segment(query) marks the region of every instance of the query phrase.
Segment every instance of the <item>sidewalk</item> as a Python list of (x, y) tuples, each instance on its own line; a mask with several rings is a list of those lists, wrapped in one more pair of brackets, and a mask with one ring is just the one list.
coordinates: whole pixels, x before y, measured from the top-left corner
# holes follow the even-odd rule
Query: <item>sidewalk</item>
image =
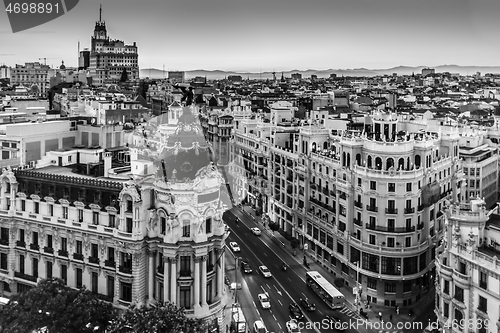
[[(424, 295), (420, 301), (410, 306), (399, 308), (399, 315), (394, 307), (389, 307), (378, 304), (370, 304), (368, 310), (362, 301), (363, 310), (368, 313), (368, 320), (372, 322), (380, 322), (379, 317), (379, 312), (382, 312), (382, 321), (386, 322), (390, 321), (390, 317), (392, 314), (392, 323), (413, 321), (424, 309), (430, 306), (434, 307), (434, 286), (432, 286)], [(275, 242), (283, 246), (294, 260), (302, 265), (302, 260), (304, 253), (301, 249), (296, 256), (292, 256), (292, 249), (290, 245), (290, 241), (285, 238), (280, 232), (273, 232), (260, 223), (260, 218), (255, 216), (254, 210), (250, 207), (246, 206), (238, 207), (257, 224), (261, 228), (266, 231)], [(352, 289), (344, 285), (339, 290), (343, 293), (346, 300), (351, 311), (357, 314), (359, 313), (359, 307), (354, 305), (355, 301), (355, 297), (352, 292)], [(311, 270), (317, 271), (326, 278), (332, 277), (331, 272), (322, 265), (317, 263), (313, 258), (308, 261)], [(413, 312), (412, 316), (409, 316), (410, 308)], [(305, 252), (306, 256), (309, 253)]]

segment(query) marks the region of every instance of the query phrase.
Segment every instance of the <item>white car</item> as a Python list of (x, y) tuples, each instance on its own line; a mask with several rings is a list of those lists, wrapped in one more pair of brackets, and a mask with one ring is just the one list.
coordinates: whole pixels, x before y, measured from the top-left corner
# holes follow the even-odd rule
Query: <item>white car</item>
[(272, 275), (269, 269), (265, 266), (259, 266), (259, 270), (262, 275), (266, 278), (268, 278), (272, 277)]
[(258, 298), (263, 309), (270, 309), (271, 307), (270, 299), (266, 293), (263, 293), (258, 295)]
[(253, 234), (259, 236), (261, 235), (261, 231), (260, 229), (256, 227), (253, 227), (249, 230), (251, 230)]
[(235, 242), (230, 242), (229, 245), (232, 251), (235, 252), (239, 252), (241, 251), (239, 245)]
[(296, 320), (295, 319), (289, 320), (291, 321), (286, 322), (286, 326), (288, 333), (299, 333), (301, 332), (300, 328), (299, 328)]

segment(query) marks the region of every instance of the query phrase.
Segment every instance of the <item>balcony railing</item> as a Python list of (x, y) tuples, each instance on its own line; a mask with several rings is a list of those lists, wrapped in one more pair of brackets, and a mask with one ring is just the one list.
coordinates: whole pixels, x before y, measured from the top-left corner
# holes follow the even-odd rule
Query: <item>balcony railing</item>
[(362, 221), (357, 219), (353, 219), (354, 224), (359, 225), (357, 226), (362, 226)]
[(182, 277), (191, 277), (191, 270), (180, 270), (179, 272), (179, 276)]
[(26, 243), (23, 241), (17, 241), (16, 244), (17, 247), (26, 247)]
[(396, 208), (386, 208), (385, 211), (386, 214), (398, 214), (398, 209)]
[(422, 222), (420, 223), (418, 223), (417, 226), (417, 230), (420, 230), (424, 228), (424, 223)]
[(20, 278), (29, 281), (33, 282), (37, 282), (38, 277), (37, 276), (33, 276), (23, 273), (18, 272), (14, 272), (14, 276), (17, 278)]
[(359, 208), (362, 209), (362, 202), (354, 201), (354, 206)]
[(116, 262), (113, 260), (105, 260), (104, 262), (105, 266), (110, 267), (116, 267)]
[(326, 187), (324, 187), (323, 190), (323, 194), (328, 195), (329, 193), (329, 189)]
[(38, 244), (30, 244), (30, 249), (33, 250), (38, 251), (40, 247)]
[(403, 227), (390, 227), (380, 226), (368, 223), (366, 223), (366, 229), (384, 232), (393, 233), (399, 233), (414, 232), (415, 230), (415, 226)]
[(54, 251), (55, 250), (51, 247), (44, 247), (44, 252), (47, 253), (53, 253)]
[(366, 207), (367, 211), (376, 212), (378, 212), (378, 207), (367, 205)]
[(404, 209), (404, 214), (411, 214), (415, 212), (415, 208), (408, 208), (408, 207)]
[(68, 251), (64, 250), (58, 250), (58, 254), (59, 256), (68, 257)]
[(82, 261), (83, 259), (83, 254), (78, 253), (74, 253), (73, 256), (73, 257), (75, 260), (79, 260)]
[(7, 239), (0, 239), (0, 245), (4, 245), (8, 246), (9, 244), (9, 240)]
[(89, 257), (88, 259), (89, 263), (95, 264), (99, 264), (99, 258), (95, 257)]
[(120, 265), (119, 267), (119, 271), (123, 273), (130, 274), (132, 273), (132, 268), (128, 266), (126, 266)]

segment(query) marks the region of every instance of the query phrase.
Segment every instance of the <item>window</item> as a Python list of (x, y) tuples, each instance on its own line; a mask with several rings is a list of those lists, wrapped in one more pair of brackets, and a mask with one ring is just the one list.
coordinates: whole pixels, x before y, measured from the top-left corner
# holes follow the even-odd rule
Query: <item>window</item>
[(48, 204), (48, 214), (49, 216), (53, 216), (53, 204)]
[(191, 304), (190, 297), (191, 299), (190, 287), (180, 287), (179, 298), (179, 307), (187, 309), (189, 309), (191, 308)]
[(61, 251), (66, 252), (67, 252), (67, 238), (63, 237), (61, 237)]
[(78, 288), (82, 288), (82, 269), (78, 268), (76, 268), (76, 287)]
[(411, 237), (405, 237), (405, 247), (411, 247)]
[(26, 209), (26, 202), (25, 200), (21, 200), (21, 211), (25, 211)]
[(166, 217), (162, 216), (160, 218), (160, 226), (161, 230), (160, 232), (161, 234), (165, 234), (166, 232)]
[(403, 292), (411, 292), (412, 288), (412, 282), (410, 281), (404, 281), (403, 286)]
[(407, 192), (411, 192), (412, 190), (412, 183), (406, 183), (406, 190)]
[(387, 220), (388, 226), (387, 224), (388, 230), (389, 231), (394, 231), (395, 229), (395, 219), (389, 219)]
[(367, 282), (367, 288), (375, 290), (377, 289), (377, 280), (373, 278), (368, 277)]
[(190, 256), (180, 256), (180, 271), (186, 272), (186, 273), (190, 272), (191, 265), (190, 262)]
[(0, 269), (7, 270), (8, 268), (7, 261), (8, 263), (7, 254), (5, 253), (1, 253), (0, 256)]
[(337, 243), (337, 252), (341, 254), (342, 256), (344, 253), (344, 248), (343, 244), (339, 243)]
[(39, 202), (34, 202), (34, 210), (35, 214), (39, 214), (39, 210), (40, 206)]
[(445, 280), (444, 279), (443, 286), (443, 293), (447, 294), (448, 296), (450, 291), (449, 289), (449, 285), (450, 285), (449, 281)]
[(98, 258), (98, 245), (93, 243), (91, 245), (91, 255), (89, 255), (93, 258)]
[(115, 282), (114, 277), (110, 276), (108, 276), (107, 279), (107, 296), (112, 298), (113, 296), (114, 298), (115, 290)]
[(395, 293), (396, 291), (396, 282), (386, 282), (385, 285), (385, 289), (384, 289), (386, 293)]
[(369, 237), (369, 244), (375, 245), (376, 243), (376, 236), (372, 234), (370, 234)]
[(128, 302), (131, 302), (132, 300), (132, 287), (131, 283), (129, 283), (121, 282), (121, 294), (120, 296), (121, 300)]
[(23, 243), (25, 243), (25, 231), (24, 229), (20, 229), (19, 232), (19, 241)]
[(46, 264), (46, 277), (47, 279), (51, 279), (53, 276), (53, 263), (49, 261), (47, 261)]
[(99, 214), (100, 216), (99, 212), (95, 212), (94, 210), (93, 215), (93, 223), (94, 225), (98, 225), (99, 223)]
[(61, 278), (66, 284), (67, 282), (67, 266), (63, 264), (61, 264)]
[(456, 323), (454, 326), (458, 326), (458, 327), (460, 331), (463, 329), (463, 325), (464, 321), (463, 318), (463, 314), (459, 309), (455, 308), (454, 314), (454, 318), (455, 317), (453, 322)]
[(483, 311), (481, 312), (487, 313), (487, 299), (481, 296), (479, 296), (478, 310)]
[(190, 237), (190, 227), (189, 223), (183, 225), (183, 237)]
[(91, 291), (94, 293), (98, 293), (98, 273), (96, 272), (92, 272), (91, 275)]
[(62, 218), (64, 219), (68, 219), (68, 207), (62, 207)]
[(483, 272), (484, 271), (479, 271), (479, 284), (480, 288), (485, 289), (486, 291), (487, 287), (487, 281), (488, 277), (487, 273)]
[(52, 242), (52, 235), (47, 235), (47, 246), (45, 247), (50, 248), (52, 248), (53, 247)]
[(376, 190), (376, 181), (370, 181), (370, 190)]
[(115, 226), (116, 215), (115, 217), (115, 215), (109, 215), (109, 222), (108, 226), (112, 228), (116, 227)]
[(361, 177), (360, 179), (358, 176), (357, 181), (358, 186), (362, 186), (362, 182)]
[(19, 272), (22, 274), (26, 273), (25, 272), (25, 259), (24, 255), (20, 255), (19, 258)]
[(450, 317), (449, 316), (449, 303), (445, 302), (443, 302), (443, 316), (446, 318)]
[(114, 262), (115, 260), (115, 252), (113, 247), (108, 247), (108, 258), (107, 260), (111, 262)]
[(395, 192), (395, 183), (388, 183), (388, 192)]
[(78, 222), (83, 222), (83, 217), (84, 213), (83, 209), (78, 209)]
[(82, 241), (78, 240), (76, 242), (76, 254), (81, 254), (79, 255), (83, 254), (82, 249)]
[(132, 233), (133, 224), (132, 219), (133, 218), (126, 218), (126, 232), (128, 233)]
[(455, 286), (455, 293), (454, 298), (459, 301), (462, 302), (464, 301), (463, 289), (457, 286)]
[(208, 218), (207, 217), (205, 226), (206, 230), (207, 235), (208, 234), (212, 232), (212, 218)]
[(393, 237), (388, 237), (387, 240), (387, 246), (390, 247), (394, 247), (395, 243), (395, 238)]

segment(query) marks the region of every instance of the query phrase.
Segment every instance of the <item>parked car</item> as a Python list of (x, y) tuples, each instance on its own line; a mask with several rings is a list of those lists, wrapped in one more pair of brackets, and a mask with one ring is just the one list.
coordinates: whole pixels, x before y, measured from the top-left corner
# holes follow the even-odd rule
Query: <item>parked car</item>
[(236, 242), (230, 242), (229, 245), (232, 251), (235, 252), (240, 252), (241, 250), (239, 246)]
[(259, 270), (262, 275), (267, 278), (273, 277), (272, 276), (272, 275), (270, 271), (267, 267), (268, 266), (259, 266)]
[(241, 261), (240, 264), (241, 269), (246, 273), (248, 274), (253, 272), (253, 271), (249, 263), (245, 261)]
[(299, 303), (300, 303), (302, 307), (306, 309), (306, 311), (315, 311), (315, 304), (311, 303), (306, 299), (300, 299)]
[(258, 295), (258, 298), (262, 308), (264, 309), (268, 309), (271, 308), (271, 305), (269, 297), (268, 297), (267, 293), (263, 293)]
[(259, 236), (261, 235), (261, 231), (260, 229), (256, 227), (253, 227), (249, 230), (251, 230), (253, 234)]
[(287, 332), (290, 333), (300, 333), (301, 331), (297, 322), (295, 319), (293, 319), (287, 322), (286, 323)]
[(292, 319), (296, 319), (299, 320), (304, 318), (304, 316), (298, 305), (294, 303), (291, 303), (289, 307), (289, 311), (292, 318)]

